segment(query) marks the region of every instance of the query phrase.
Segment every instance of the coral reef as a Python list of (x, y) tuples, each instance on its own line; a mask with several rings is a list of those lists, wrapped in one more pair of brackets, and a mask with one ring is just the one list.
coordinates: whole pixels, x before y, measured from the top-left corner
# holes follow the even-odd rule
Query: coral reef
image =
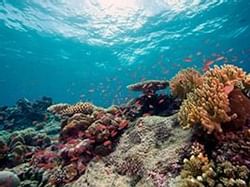
[(112, 152), (119, 136), (128, 126), (128, 121), (124, 118), (120, 109), (115, 107), (110, 108), (106, 110), (97, 107), (89, 103), (85, 103), (81, 104), (77, 104), (65, 109), (61, 113), (62, 120), (59, 141), (51, 146), (43, 150), (37, 152), (33, 155), (31, 163), (34, 168), (42, 168), (50, 173), (49, 182), (54, 185), (62, 185), (70, 182), (76, 179), (85, 172), (87, 165), (93, 158), (107, 155)]
[(180, 101), (170, 96), (164, 95), (153, 95), (149, 97), (145, 95), (142, 96), (132, 100), (125, 105), (120, 107), (122, 110), (126, 117), (132, 121), (139, 117), (152, 115), (167, 116), (171, 115), (175, 113), (176, 113), (179, 108), (180, 104)]
[[(209, 159), (205, 154), (203, 149), (197, 149), (197, 145), (191, 147), (194, 151), (189, 159), (184, 159), (183, 167), (181, 173), (181, 178), (179, 181), (178, 186), (183, 187), (191, 187), (195, 186), (202, 187), (209, 186), (207, 187), (222, 186), (229, 187), (234, 186), (241, 187), (246, 187), (250, 185), (250, 171), (247, 166), (244, 165), (234, 164), (224, 158)], [(214, 153), (215, 155), (219, 152), (216, 149)]]
[(157, 94), (156, 91), (161, 89), (165, 89), (168, 85), (168, 81), (143, 81), (145, 82), (141, 82), (131, 85), (127, 86), (129, 90), (136, 91), (142, 91), (143, 95), (128, 102), (127, 104), (120, 107), (123, 113), (128, 119), (133, 121), (134, 120), (139, 117), (144, 116), (153, 115), (168, 116), (174, 113), (179, 109), (180, 101), (180, 100), (174, 98), (174, 97), (162, 94)]
[(88, 115), (80, 113), (76, 113), (78, 114), (75, 114), (66, 120), (62, 123), (62, 128), (60, 134), (61, 139), (73, 138), (77, 138), (83, 136), (83, 132), (93, 123), (94, 119), (94, 118)]
[(19, 130), (34, 126), (37, 124), (48, 120), (49, 115), (46, 111), (48, 106), (49, 107), (52, 103), (52, 99), (48, 97), (42, 97), (42, 99), (34, 102), (30, 102), (29, 100), (25, 99), (21, 99), (17, 101), (16, 106), (12, 107), (1, 107), (0, 110), (0, 126), (1, 126), (3, 130), (7, 130), (12, 131)]
[[(52, 99), (45, 97), (39, 101), (31, 102), (26, 99), (20, 99), (14, 107), (0, 107), (0, 123), (2, 130), (0, 134), (0, 169), (0, 185), (6, 186), (6, 175), (9, 182), (14, 182), (10, 186), (31, 187), (82, 187), (97, 186), (108, 187), (112, 186), (185, 187), (250, 187), (250, 101), (248, 93), (250, 86), (250, 75), (245, 73), (242, 69), (231, 65), (225, 65), (220, 67), (216, 66), (202, 75), (193, 69), (183, 70), (170, 81), (147, 81), (128, 86), (132, 91), (142, 91), (142, 95), (121, 106), (112, 106), (106, 109), (95, 106), (87, 102), (81, 102), (74, 105), (64, 104), (51, 105)], [(157, 94), (158, 90), (165, 89), (170, 84), (172, 95)], [(187, 130), (182, 129), (194, 126), (195, 128)], [(179, 113), (177, 114), (179, 107), (182, 103)]]
[(170, 87), (172, 95), (179, 98), (184, 99), (186, 98), (188, 93), (191, 92), (200, 85), (202, 84), (202, 77), (200, 73), (194, 69), (190, 68), (182, 70), (175, 76), (175, 77), (171, 79), (170, 83)]
[[(114, 152), (113, 152), (99, 160), (91, 163), (87, 166), (85, 173), (77, 180), (69, 185), (73, 187), (97, 186), (101, 184), (103, 187), (116, 186), (147, 186), (151, 187), (158, 186), (167, 186), (170, 178), (177, 175), (180, 168), (179, 154), (182, 154), (182, 148), (188, 143), (190, 136), (190, 132), (182, 130), (177, 124), (177, 114), (169, 117), (164, 117), (150, 116), (137, 119), (126, 131), (122, 136)], [(165, 132), (169, 132), (169, 136), (158, 137), (159, 133), (161, 130)], [(133, 138), (136, 137), (137, 141)]]
[(29, 160), (37, 148), (42, 149), (47, 147), (51, 145), (51, 141), (49, 137), (45, 134), (38, 133), (33, 129), (26, 129), (21, 131), (17, 131), (9, 135), (9, 137), (5, 140), (1, 139), (1, 151), (0, 168), (11, 167), (13, 167), (26, 161)]
[(189, 128), (197, 124), (201, 124), (204, 129), (209, 133), (215, 132), (220, 134), (223, 130), (220, 124), (228, 122), (238, 117), (236, 113), (230, 114), (231, 110), (230, 106), (229, 95), (235, 87), (244, 81), (246, 77), (245, 72), (241, 69), (235, 66), (229, 65), (225, 65), (220, 68), (216, 66), (214, 69), (207, 71), (203, 77), (203, 83), (187, 95), (187, 99), (182, 102), (179, 113), (179, 120), (181, 125), (185, 128)]

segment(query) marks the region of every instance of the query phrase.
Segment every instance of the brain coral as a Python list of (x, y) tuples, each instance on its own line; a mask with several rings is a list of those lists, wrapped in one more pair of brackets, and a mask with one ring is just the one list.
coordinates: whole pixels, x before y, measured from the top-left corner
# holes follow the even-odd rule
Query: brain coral
[(197, 71), (191, 68), (190, 68), (180, 71), (170, 82), (170, 88), (173, 95), (183, 99), (187, 98), (186, 97), (187, 93), (191, 92), (195, 88), (202, 83), (202, 78), (201, 74)]
[(229, 114), (231, 110), (229, 101), (228, 96), (231, 91), (241, 82), (245, 80), (246, 76), (245, 72), (241, 69), (235, 66), (231, 65), (225, 65), (221, 67), (216, 66), (205, 74), (203, 77), (203, 83), (187, 95), (187, 98), (182, 104), (179, 111), (178, 118), (182, 127), (187, 128), (191, 127), (196, 124), (201, 124), (210, 134), (214, 131), (218, 132), (222, 132), (221, 123), (229, 122), (237, 117), (236, 114)]

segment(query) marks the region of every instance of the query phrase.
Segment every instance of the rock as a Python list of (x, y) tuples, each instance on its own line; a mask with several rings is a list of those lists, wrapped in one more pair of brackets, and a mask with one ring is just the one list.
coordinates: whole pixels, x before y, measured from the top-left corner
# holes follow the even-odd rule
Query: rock
[[(93, 161), (89, 164), (85, 173), (76, 181), (70, 184), (71, 187), (78, 187), (91, 186), (95, 187), (100, 186), (104, 187), (117, 186), (130, 186), (143, 187), (147, 186), (152, 187), (156, 185), (156, 179), (151, 176), (152, 173), (159, 174), (159, 176), (164, 176), (162, 179), (166, 184), (176, 176), (179, 169), (179, 156), (182, 149), (189, 142), (191, 135), (190, 131), (183, 131), (177, 124), (177, 115), (173, 115), (169, 117), (164, 117), (152, 116), (140, 118), (123, 134), (118, 145), (117, 146), (115, 151), (108, 156), (104, 157), (97, 162)], [(144, 165), (140, 169), (143, 170), (139, 176), (130, 176), (126, 173), (126, 168), (122, 168), (123, 166), (130, 167), (129, 165), (124, 163), (129, 157), (134, 158), (140, 158), (135, 160), (135, 165), (131, 165), (132, 169), (136, 164), (137, 160)], [(118, 172), (120, 167), (125, 173), (122, 174)]]
[(20, 180), (17, 175), (9, 171), (0, 171), (0, 186), (9, 187), (18, 187), (20, 184)]

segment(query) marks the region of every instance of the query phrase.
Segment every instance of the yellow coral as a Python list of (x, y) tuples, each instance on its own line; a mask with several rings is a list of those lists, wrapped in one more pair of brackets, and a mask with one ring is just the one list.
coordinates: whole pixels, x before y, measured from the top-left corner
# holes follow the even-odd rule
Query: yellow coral
[(216, 174), (213, 169), (213, 165), (212, 162), (210, 162), (207, 156), (202, 153), (197, 154), (199, 155), (193, 155), (188, 159), (184, 159), (184, 163), (183, 168), (181, 172), (181, 184), (178, 186), (183, 187), (194, 187), (192, 186), (203, 187), (205, 183), (206, 185), (207, 186), (211, 186), (211, 187), (215, 185), (215, 181), (214, 179), (216, 175)]
[(197, 87), (194, 91), (189, 93), (181, 106), (179, 111), (178, 118), (182, 127), (187, 128), (191, 127), (196, 124), (201, 124), (210, 134), (214, 131), (218, 132), (222, 132), (221, 123), (229, 122), (237, 116), (233, 115), (229, 115), (230, 109), (228, 95), (230, 92), (230, 88), (228, 92), (228, 86), (234, 87), (237, 83), (245, 80), (246, 76), (245, 72), (241, 69), (235, 66), (231, 65), (225, 65), (220, 68), (217, 66), (206, 73), (203, 77), (203, 83)]
[(72, 115), (77, 113), (90, 114), (92, 113), (95, 107), (90, 103), (86, 102), (82, 103), (84, 102), (79, 102), (81, 103), (78, 103), (74, 105), (70, 106), (67, 108), (61, 111), (63, 112), (60, 112), (64, 115)]
[(194, 89), (202, 83), (202, 79), (201, 74), (197, 71), (191, 68), (189, 68), (179, 72), (170, 82), (170, 88), (173, 95), (183, 99), (186, 98), (187, 93), (191, 92)]

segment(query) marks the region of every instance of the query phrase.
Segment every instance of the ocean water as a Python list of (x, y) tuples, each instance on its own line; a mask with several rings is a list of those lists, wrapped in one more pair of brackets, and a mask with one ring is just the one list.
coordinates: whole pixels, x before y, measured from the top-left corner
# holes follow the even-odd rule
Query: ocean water
[(74, 103), (80, 100), (90, 101), (97, 105), (104, 106), (123, 103), (136, 95), (126, 90), (127, 85), (141, 80), (156, 79), (169, 80), (182, 68), (193, 67), (202, 70), (206, 62), (213, 60), (214, 64), (220, 65), (226, 63), (238, 65), (246, 71), (250, 72), (250, 0), (126, 0), (0, 0), (0, 105), (13, 105), (17, 99), (24, 97), (30, 100), (35, 100), (44, 95), (52, 97), (54, 101)]

